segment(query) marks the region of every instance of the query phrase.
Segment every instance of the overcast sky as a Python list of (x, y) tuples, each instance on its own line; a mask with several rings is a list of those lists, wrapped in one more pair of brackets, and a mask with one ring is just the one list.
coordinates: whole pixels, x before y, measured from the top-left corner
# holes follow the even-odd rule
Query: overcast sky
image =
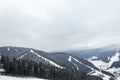
[(56, 50), (71, 49), (83, 47), (98, 47), (120, 42), (120, 0), (0, 0), (0, 46), (13, 46), (30, 47), (41, 50), (51, 51), (52, 50)]

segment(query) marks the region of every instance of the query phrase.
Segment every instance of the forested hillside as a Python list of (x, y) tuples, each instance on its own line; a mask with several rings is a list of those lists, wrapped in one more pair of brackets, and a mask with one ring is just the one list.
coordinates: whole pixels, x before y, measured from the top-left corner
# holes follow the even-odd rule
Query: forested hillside
[(47, 79), (54, 80), (102, 80), (102, 79), (96, 76), (87, 75), (86, 73), (80, 72), (79, 72), (72, 70), (64, 68), (59, 68), (48, 64), (44, 64), (40, 62), (36, 62), (31, 60), (26, 60), (18, 59), (14, 57), (13, 59), (8, 58), (10, 57), (2, 56), (1, 63), (3, 63), (3, 69), (5, 69), (5, 72), (1, 74), (3, 74), (13, 76), (18, 76), (31, 77), (35, 77)]

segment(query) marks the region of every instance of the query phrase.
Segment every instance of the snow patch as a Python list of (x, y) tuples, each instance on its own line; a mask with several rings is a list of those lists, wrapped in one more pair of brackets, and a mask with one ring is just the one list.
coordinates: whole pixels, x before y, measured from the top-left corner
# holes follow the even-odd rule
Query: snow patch
[(68, 61), (71, 62), (72, 60), (71, 61), (71, 56), (69, 56)]
[(116, 53), (115, 55), (110, 58), (109, 66), (110, 66), (114, 63), (112, 62), (119, 61), (119, 59), (120, 53)]
[(100, 77), (104, 80), (109, 80), (110, 78), (110, 76), (104, 74), (96, 70), (90, 75), (95, 75)]
[(72, 59), (81, 64), (81, 62), (75, 58), (71, 56), (69, 56), (68, 61), (71, 62), (72, 60)]
[(120, 80), (120, 77), (117, 77), (117, 80)]
[(2, 72), (6, 72), (5, 71), (4, 69), (0, 69), (0, 73)]
[(114, 74), (115, 77), (120, 77), (120, 68), (116, 68), (115, 67), (111, 68), (105, 71), (111, 72), (110, 73)]
[(32, 53), (34, 53), (34, 51), (32, 50), (29, 51)]
[(95, 56), (94, 56), (90, 59), (94, 59), (92, 60), (97, 59), (99, 58)]
[(22, 55), (16, 59), (21, 59), (28, 54), (26, 53), (23, 55)]
[(10, 48), (8, 46), (7, 50), (10, 51)]
[[(100, 69), (102, 69), (100, 68), (107, 69), (108, 66), (107, 63), (106, 63), (101, 60), (96, 60), (88, 59), (88, 61), (89, 61), (94, 64), (94, 65)], [(105, 68), (103, 68), (103, 67), (104, 67)]]

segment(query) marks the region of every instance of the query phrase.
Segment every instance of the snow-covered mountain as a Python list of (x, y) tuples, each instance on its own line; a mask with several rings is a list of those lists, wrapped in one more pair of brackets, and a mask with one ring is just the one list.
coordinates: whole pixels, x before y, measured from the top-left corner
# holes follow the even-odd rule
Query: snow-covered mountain
[(31, 48), (15, 47), (8, 46), (4, 47), (0, 47), (0, 54), (4, 56), (7, 56), (11, 58), (16, 57), (17, 59), (32, 60), (38, 62), (42, 62), (44, 64), (49, 64), (62, 69), (65, 68), (75, 71), (78, 71), (87, 73), (89, 75), (96, 75), (104, 79), (105, 80), (109, 80), (109, 78), (113, 77), (117, 77), (118, 79), (120, 72), (120, 52), (119, 47), (112, 47), (108, 46), (108, 47), (94, 49), (84, 50), (76, 50), (64, 52), (60, 52), (50, 53), (38, 50)]
[(97, 70), (99, 69), (95, 67), (92, 63), (87, 60), (80, 58), (78, 58), (69, 54), (61, 52), (59, 52), (51, 54), (51, 56), (55, 61), (56, 62), (62, 65), (62, 66), (66, 66), (66, 67), (75, 71), (83, 71), (84, 73), (84, 71), (88, 73), (92, 71), (93, 70)]
[(108, 78), (112, 77), (105, 74), (101, 73), (103, 71), (101, 70), (108, 72), (112, 74), (116, 77), (119, 77), (120, 75), (120, 46), (118, 45), (109, 45), (111, 46), (107, 46), (102, 48), (92, 49), (84, 50), (80, 50), (66, 51), (70, 54), (71, 54), (80, 58), (84, 58), (96, 66), (100, 71), (101, 72), (95, 71), (94, 71), (89, 74), (93, 75), (97, 75), (101, 76), (99, 75), (105, 76), (103, 77), (107, 79), (104, 80), (108, 80)]
[(98, 70), (92, 63), (84, 59), (80, 58), (78, 58), (69, 54), (60, 52), (58, 53), (51, 53), (51, 54), (47, 52), (42, 51), (30, 48), (16, 47), (12, 47), (9, 46), (5, 47), (0, 47), (0, 53), (1, 55), (10, 57), (12, 59), (14, 57), (18, 58), (16, 59), (32, 60), (38, 62), (42, 62), (44, 64), (49, 64), (62, 69), (62, 68), (66, 68), (70, 69), (74, 71), (78, 71), (82, 72), (80, 71), (87, 73), (91, 72), (93, 69)]
[(50, 55), (46, 52), (37, 50), (30, 48), (15, 47), (1, 47), (0, 50), (0, 54), (4, 56), (7, 56), (11, 58), (16, 57), (18, 59), (24, 59), (31, 60), (44, 63), (45, 64), (50, 64), (57, 67), (62, 68), (64, 67), (62, 67), (56, 63), (52, 61)]
[(114, 75), (116, 76), (114, 77), (119, 77), (120, 75), (120, 54), (119, 50), (116, 50), (115, 54), (114, 52), (114, 55), (109, 56), (108, 59), (110, 61), (106, 62), (100, 59), (97, 58), (99, 57), (94, 56), (88, 59), (88, 60), (101, 70), (104, 70), (113, 74)]

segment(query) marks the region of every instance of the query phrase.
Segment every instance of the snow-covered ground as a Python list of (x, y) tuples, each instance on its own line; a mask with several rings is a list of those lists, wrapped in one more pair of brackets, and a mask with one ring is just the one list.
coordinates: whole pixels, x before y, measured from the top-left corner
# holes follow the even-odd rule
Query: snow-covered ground
[(6, 76), (0, 75), (0, 80), (47, 80), (45, 79), (34, 78), (32, 77), (26, 78), (18, 77)]
[(109, 67), (114, 63), (112, 62), (119, 61), (119, 59), (120, 53), (117, 52), (116, 54), (111, 57), (108, 57), (108, 58), (110, 61), (108, 63), (104, 62), (101, 60), (93, 60), (93, 59), (98, 57), (94, 56), (94, 57), (88, 59), (88, 61), (89, 61), (94, 64), (94, 65), (100, 69), (102, 68), (103, 69), (107, 69)]
[(93, 71), (92, 71), (88, 74), (91, 75), (95, 75), (100, 77), (104, 80), (109, 80), (110, 76), (107, 75), (99, 71), (95, 70)]
[[(115, 80), (120, 80), (120, 77), (118, 77), (120, 72), (120, 68), (110, 68), (110, 66), (114, 63), (112, 62), (119, 61), (119, 59), (120, 53), (118, 52), (116, 52), (115, 55), (111, 56), (113, 57), (108, 57), (108, 58), (110, 61), (108, 63), (104, 62), (101, 60), (96, 60), (97, 58), (98, 57), (94, 56), (88, 59), (88, 61), (89, 61), (94, 64), (94, 65), (100, 69), (104, 70), (113, 74), (116, 76), (117, 79)], [(109, 80), (110, 76), (104, 74), (98, 71), (91, 72), (92, 75), (102, 76), (103, 80)], [(95, 60), (94, 61), (94, 59), (95, 59)], [(117, 74), (115, 74), (115, 73), (116, 73)]]
[[(89, 75), (95, 75), (100, 77), (104, 80), (109, 80), (111, 77), (103, 73), (96, 70), (91, 72), (90, 71)], [(119, 78), (117, 75), (115, 79), (116, 80), (120, 80), (120, 75)]]
[[(3, 76), (1, 76), (0, 74), (0, 80), (47, 80), (45, 79), (33, 78), (32, 77), (26, 78), (18, 77), (6, 76), (1, 75)], [(102, 78), (105, 80), (109, 80), (109, 77), (104, 77), (106, 78)], [(119, 77), (115, 80), (120, 80), (120, 77)], [(104, 74), (104, 76), (105, 76), (105, 75)]]
[(120, 77), (118, 77), (117, 80), (120, 80)]

